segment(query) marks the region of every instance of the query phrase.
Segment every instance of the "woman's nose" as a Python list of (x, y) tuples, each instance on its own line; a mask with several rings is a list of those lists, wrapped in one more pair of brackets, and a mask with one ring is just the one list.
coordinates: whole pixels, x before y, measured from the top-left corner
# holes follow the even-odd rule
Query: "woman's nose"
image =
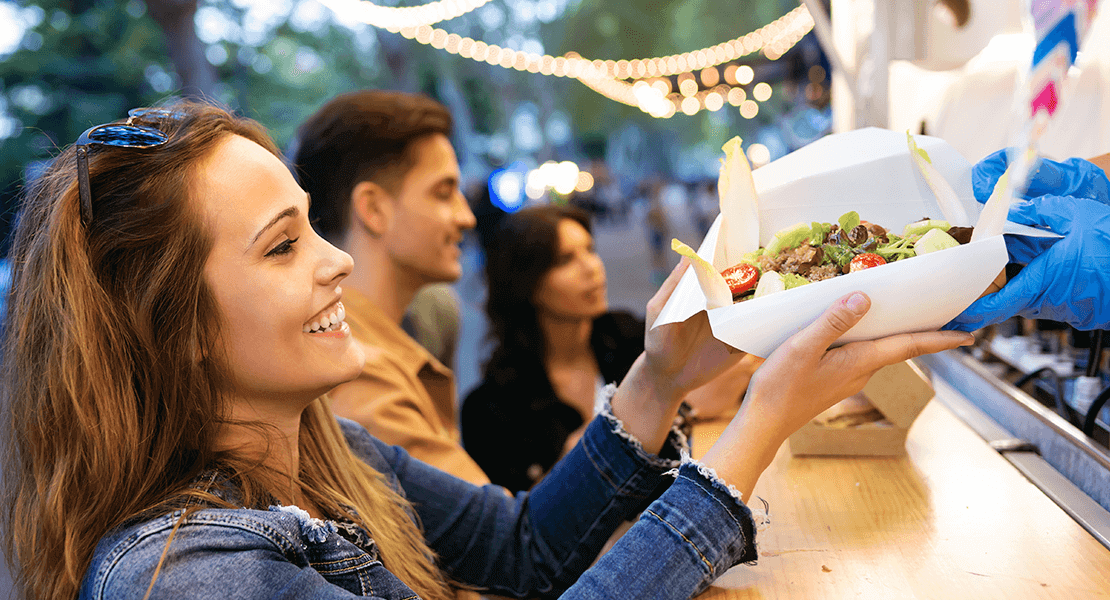
[(320, 237), (317, 237), (321, 246), (320, 255), (317, 267), (317, 281), (323, 285), (329, 285), (337, 283), (353, 271), (354, 262), (351, 256)]
[(599, 255), (591, 253), (586, 258), (584, 262), (586, 271), (589, 275), (594, 276), (604, 274), (604, 264)]

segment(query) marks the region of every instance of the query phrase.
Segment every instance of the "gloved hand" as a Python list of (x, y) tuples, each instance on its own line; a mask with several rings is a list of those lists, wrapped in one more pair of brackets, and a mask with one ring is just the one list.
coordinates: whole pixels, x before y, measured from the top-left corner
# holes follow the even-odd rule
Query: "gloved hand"
[[(1032, 199), (1044, 195), (1071, 196), (1096, 200), (1110, 205), (1110, 182), (1103, 170), (1092, 163), (1080, 158), (1072, 158), (1062, 162), (1041, 159), (1024, 192), (1018, 196), (1027, 199)], [(1002, 149), (988, 156), (974, 166), (972, 175), (974, 195), (979, 202), (984, 203), (988, 200), (998, 179), (1009, 166), (1008, 150)]]
[[(1007, 235), (1006, 240), (1011, 262), (1026, 264), (1025, 268), (999, 291), (981, 298), (943, 328), (971, 331), (1018, 315), (1067, 323), (1081, 330), (1110, 329), (1110, 205), (1106, 204), (1105, 179), (1103, 175), (1102, 201), (1074, 197), (1046, 195), (1025, 201), (1016, 201), (1011, 207), (1008, 220), (1035, 227), (1047, 228), (1065, 237), (1061, 238), (1041, 238)], [(1078, 179), (1065, 176), (1072, 184)]]

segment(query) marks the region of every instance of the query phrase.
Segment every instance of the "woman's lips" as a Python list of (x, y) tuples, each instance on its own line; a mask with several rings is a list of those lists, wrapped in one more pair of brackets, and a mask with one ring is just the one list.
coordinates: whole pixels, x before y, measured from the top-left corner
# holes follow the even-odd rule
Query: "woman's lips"
[(598, 299), (599, 297), (603, 297), (606, 293), (606, 288), (605, 284), (601, 284), (590, 289), (585, 292), (586, 297), (592, 300)]

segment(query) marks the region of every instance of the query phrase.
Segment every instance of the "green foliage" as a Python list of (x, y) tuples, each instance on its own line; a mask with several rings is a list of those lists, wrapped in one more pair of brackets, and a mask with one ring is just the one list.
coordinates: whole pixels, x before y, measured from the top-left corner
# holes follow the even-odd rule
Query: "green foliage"
[[(355, 88), (380, 87), (424, 92), (444, 102), (456, 115), (461, 136), (508, 139), (509, 120), (522, 102), (536, 105), (541, 124), (558, 109), (572, 115), (575, 138), (592, 141), (584, 153), (601, 157), (608, 136), (633, 122), (643, 130), (650, 146), (668, 150), (696, 146), (715, 150), (735, 134), (750, 140), (759, 125), (773, 121), (789, 104), (776, 98), (762, 108), (756, 120), (741, 119), (734, 107), (664, 120), (652, 118), (637, 109), (606, 99), (574, 80), (514, 71), (458, 57), (371, 27), (352, 30), (336, 24), (329, 13), (308, 22), (280, 14), (252, 36), (240, 33), (247, 28), (249, 4), (234, 0), (200, 0), (200, 10), (229, 24), (231, 32), (218, 36), (211, 27), (200, 32), (207, 43), (192, 39), (206, 52), (217, 81), (206, 94), (265, 124), (283, 148), (293, 138), (296, 126), (332, 96)], [(0, 139), (0, 236), (5, 228), (28, 166), (48, 160), (89, 126), (121, 118), (130, 107), (158, 104), (181, 94), (182, 82), (168, 51), (166, 35), (142, 0), (16, 0), (21, 11), (39, 17), (18, 51), (0, 60), (0, 113), (19, 122), (10, 137)], [(628, 2), (581, 0), (555, 21), (534, 25), (530, 34), (539, 36), (547, 54), (560, 55), (573, 50), (589, 58), (622, 59), (668, 55), (711, 46), (764, 25), (797, 5), (789, 0), (747, 0), (737, 3), (708, 0), (632, 0)], [(447, 30), (495, 44), (506, 44), (509, 34), (499, 28), (486, 32), (475, 13), (440, 25)], [(544, 146), (535, 159), (566, 159), (567, 149)], [(485, 7), (506, 10), (506, 0), (498, 0)], [(400, 5), (422, 4), (426, 0), (399, 0)], [(144, 0), (154, 7), (172, 0)], [(667, 161), (666, 157), (648, 155), (645, 159)]]
[[(150, 20), (133, 18), (124, 2), (67, 2), (59, 0), (44, 0), (33, 5), (25, 2), (19, 5), (26, 10), (39, 12), (42, 20), (25, 35), (22, 47), (0, 63), (0, 90), (9, 115), (23, 126), (14, 136), (0, 140), (0, 173), (3, 227), (6, 231), (26, 165), (52, 157), (60, 147), (70, 143), (88, 126), (117, 118), (131, 106), (154, 103), (160, 96), (144, 79), (144, 68), (149, 64), (162, 71), (172, 70), (165, 52), (159, 27)], [(75, 15), (70, 12), (72, 6), (83, 11)]]
[[(0, 62), (0, 104), (23, 127), (13, 136), (0, 140), (1, 226), (5, 233), (28, 167), (50, 158), (90, 126), (124, 117), (129, 108), (166, 102), (180, 93), (182, 83), (168, 54), (165, 34), (140, 0), (24, 0), (19, 7), (41, 14), (41, 21), (27, 32), (21, 48)], [(382, 73), (374, 53), (354, 51), (351, 31), (330, 24), (313, 31), (296, 31), (285, 21), (272, 30), (258, 47), (231, 41), (217, 42), (228, 58), (216, 68), (218, 83), (209, 92), (214, 98), (264, 123), (282, 146), (292, 137), (298, 124), (328, 98), (346, 90), (376, 85)], [(232, 20), (241, 18), (242, 10), (229, 0), (212, 0), (200, 5), (221, 11)]]
[[(602, 0), (582, 0), (575, 11), (565, 16), (561, 25), (562, 37), (544, 38), (555, 55), (574, 50), (591, 59), (614, 60), (666, 56), (704, 48), (732, 39), (770, 23), (798, 5), (795, 1), (783, 0), (743, 0), (739, 2), (721, 2), (713, 0), (641, 0), (626, 2), (606, 2)], [(564, 96), (566, 104), (577, 108), (573, 112), (576, 130), (585, 135), (604, 135), (621, 123), (634, 122), (649, 131), (659, 132), (684, 147), (705, 143), (717, 148), (734, 135), (740, 135), (747, 142), (762, 125), (773, 121), (787, 109), (773, 97), (771, 104), (762, 106), (760, 115), (754, 120), (741, 119), (735, 108), (727, 105), (716, 115), (704, 110), (692, 117), (680, 114), (670, 119), (654, 119), (637, 108), (617, 103), (602, 97), (577, 82), (567, 81), (569, 85)]]

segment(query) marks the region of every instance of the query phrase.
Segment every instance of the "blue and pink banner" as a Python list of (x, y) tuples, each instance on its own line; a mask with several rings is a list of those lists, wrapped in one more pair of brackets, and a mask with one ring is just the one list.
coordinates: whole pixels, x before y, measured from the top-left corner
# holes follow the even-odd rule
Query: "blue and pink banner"
[(1069, 69), (1075, 62), (1080, 45), (1094, 17), (1097, 0), (1032, 0), (1031, 10), (1035, 29), (1036, 45), (1032, 62), (1029, 82), (1031, 87), (1030, 117), (1035, 122), (1031, 142), (1035, 142), (1046, 121), (1056, 114), (1061, 95), (1061, 91)]

